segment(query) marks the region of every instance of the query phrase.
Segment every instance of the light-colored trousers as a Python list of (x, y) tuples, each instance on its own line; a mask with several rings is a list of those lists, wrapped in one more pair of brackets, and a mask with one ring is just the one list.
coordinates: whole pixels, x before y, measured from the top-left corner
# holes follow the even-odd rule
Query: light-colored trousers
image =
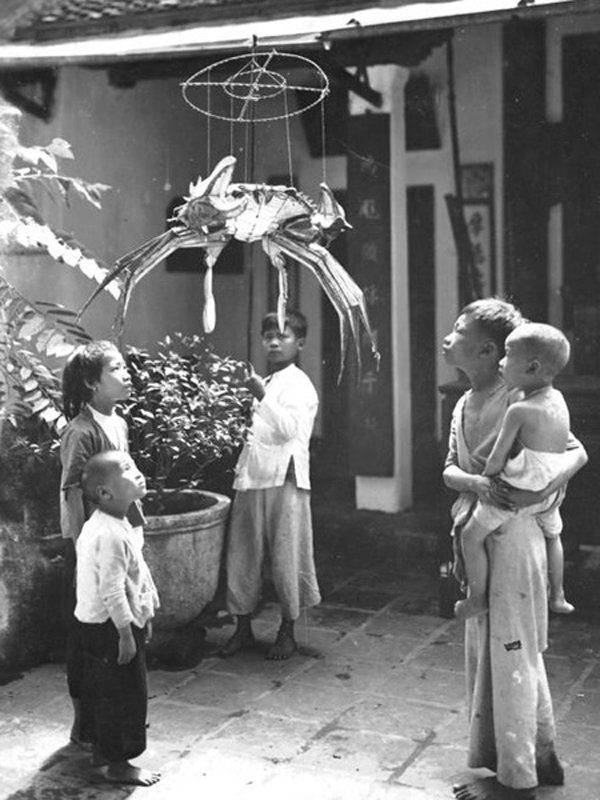
[(263, 568), (268, 557), (270, 561), (272, 577), (283, 617), (289, 620), (298, 619), (301, 608), (317, 605), (321, 601), (316, 575), (313, 553), (313, 538), (309, 491), (297, 488), (294, 482), (287, 480), (283, 486), (263, 489), (254, 489), (236, 492), (233, 504), (229, 531), (227, 557), (227, 609), (231, 614), (243, 615), (252, 613), (257, 606), (261, 595)]
[(496, 772), (499, 783), (516, 789), (532, 788), (537, 785), (536, 763), (544, 759), (554, 746), (555, 731), (552, 705), (542, 652), (547, 647), (547, 602), (546, 549), (542, 530), (533, 517), (521, 517), (505, 524), (500, 532), (490, 535), (486, 541), (490, 565), (489, 613), (466, 620), (466, 649), (467, 685), (470, 707), (469, 767), (486, 767)]

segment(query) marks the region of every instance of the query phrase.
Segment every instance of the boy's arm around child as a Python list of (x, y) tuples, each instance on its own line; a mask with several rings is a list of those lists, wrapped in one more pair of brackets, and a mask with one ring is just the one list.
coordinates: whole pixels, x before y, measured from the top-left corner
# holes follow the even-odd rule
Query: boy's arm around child
[(496, 490), (502, 498), (516, 508), (522, 508), (542, 502), (552, 495), (559, 489), (567, 484), (571, 479), (588, 461), (588, 456), (583, 444), (570, 432), (563, 462), (563, 468), (553, 481), (548, 484), (544, 489), (537, 491), (514, 488), (498, 479), (494, 480), (491, 492), (493, 501), (497, 500), (495, 494)]

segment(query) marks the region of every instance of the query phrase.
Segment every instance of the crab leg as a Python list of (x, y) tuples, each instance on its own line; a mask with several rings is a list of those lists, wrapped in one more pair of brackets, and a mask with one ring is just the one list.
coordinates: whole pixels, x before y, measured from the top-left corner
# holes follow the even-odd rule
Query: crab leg
[(209, 247), (206, 256), (206, 271), (204, 281), (204, 298), (203, 321), (203, 328), (206, 333), (211, 333), (214, 329), (216, 325), (216, 306), (213, 291), (213, 267), (225, 245), (225, 243)]
[[(79, 317), (107, 285), (120, 277), (125, 281), (130, 293), (136, 283), (157, 264), (177, 249), (180, 245), (179, 237), (172, 229), (154, 238), (117, 260), (114, 267), (107, 275), (83, 305), (79, 312)], [(122, 296), (119, 301), (120, 305), (124, 303)], [(136, 278), (136, 272), (140, 274)]]
[(271, 248), (290, 257), (313, 272), (337, 312), (340, 326), (341, 360), (338, 380), (340, 380), (343, 370), (348, 342), (351, 333), (354, 342), (359, 371), (361, 367), (361, 358), (359, 329), (361, 322), (369, 338), (373, 355), (378, 364), (379, 358), (375, 338), (369, 322), (364, 296), (362, 291), (338, 261), (323, 246), (313, 243), (307, 246), (298, 243), (282, 234), (275, 233), (270, 238)]
[(206, 248), (210, 251), (217, 251), (213, 263), (226, 243), (221, 233), (204, 235), (190, 229), (174, 228), (154, 238), (116, 260), (114, 267), (86, 301), (79, 312), (79, 318), (101, 291), (110, 283), (120, 279), (122, 287), (118, 301), (117, 314), (113, 328), (120, 335), (125, 315), (133, 289), (147, 274), (171, 254), (181, 247), (197, 247)]
[(272, 242), (272, 238), (268, 236), (264, 236), (262, 240), (262, 246), (264, 251), (273, 265), (278, 270), (278, 290), (277, 317), (279, 329), (282, 333), (285, 327), (285, 319), (288, 296), (288, 278), (285, 258), (281, 252), (280, 248)]
[(286, 268), (287, 267), (283, 266), (278, 268), (278, 288), (277, 317), (280, 331), (283, 332), (285, 325), (285, 320), (288, 296), (288, 278)]

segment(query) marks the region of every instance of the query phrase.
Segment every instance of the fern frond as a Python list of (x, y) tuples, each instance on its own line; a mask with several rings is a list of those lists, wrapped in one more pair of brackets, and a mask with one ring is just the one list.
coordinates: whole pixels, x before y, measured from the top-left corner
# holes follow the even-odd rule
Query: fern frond
[(53, 371), (44, 364), (43, 359), (62, 359), (68, 357), (80, 344), (90, 341), (91, 337), (77, 322), (75, 312), (54, 303), (29, 301), (0, 275), (0, 315), (4, 329), (4, 335), (0, 337), (0, 371), (2, 375), (0, 390), (0, 413), (14, 420), (20, 417), (34, 415), (38, 417), (51, 427), (60, 427), (63, 423), (59, 380)]

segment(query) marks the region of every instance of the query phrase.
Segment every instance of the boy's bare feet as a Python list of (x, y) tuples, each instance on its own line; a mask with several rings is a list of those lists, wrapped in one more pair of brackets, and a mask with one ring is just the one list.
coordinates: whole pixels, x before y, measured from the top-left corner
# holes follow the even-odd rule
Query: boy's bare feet
[(453, 791), (457, 800), (536, 800), (536, 796), (535, 789), (515, 789), (502, 785), (494, 778), (486, 778), (482, 779), (475, 779), (468, 783), (454, 786)]
[(235, 631), (231, 637), (219, 651), (218, 655), (225, 658), (231, 656), (240, 651), (246, 649), (251, 649), (255, 647), (256, 643), (251, 627), (250, 620), (250, 615), (246, 615), (237, 617), (237, 626)]
[(488, 612), (487, 604), (483, 601), (480, 601), (470, 597), (464, 600), (456, 601), (454, 608), (454, 613), (456, 618), (462, 620)]
[(297, 644), (294, 637), (294, 624), (290, 621), (283, 620), (274, 643), (269, 649), (266, 656), (267, 660), (287, 660), (297, 651)]
[(244, 633), (238, 629), (234, 633), (221, 649), (219, 650), (218, 655), (222, 657), (229, 657), (242, 650), (254, 648), (256, 643), (253, 633)]
[(160, 773), (142, 769), (134, 766), (126, 761), (125, 762), (111, 763), (93, 767), (94, 772), (97, 777), (109, 783), (118, 783), (127, 785), (144, 786), (150, 786), (158, 782), (161, 776)]
[(560, 614), (569, 614), (575, 612), (575, 607), (565, 599), (564, 593), (554, 598), (550, 598), (549, 603), (549, 608), (552, 612)]

